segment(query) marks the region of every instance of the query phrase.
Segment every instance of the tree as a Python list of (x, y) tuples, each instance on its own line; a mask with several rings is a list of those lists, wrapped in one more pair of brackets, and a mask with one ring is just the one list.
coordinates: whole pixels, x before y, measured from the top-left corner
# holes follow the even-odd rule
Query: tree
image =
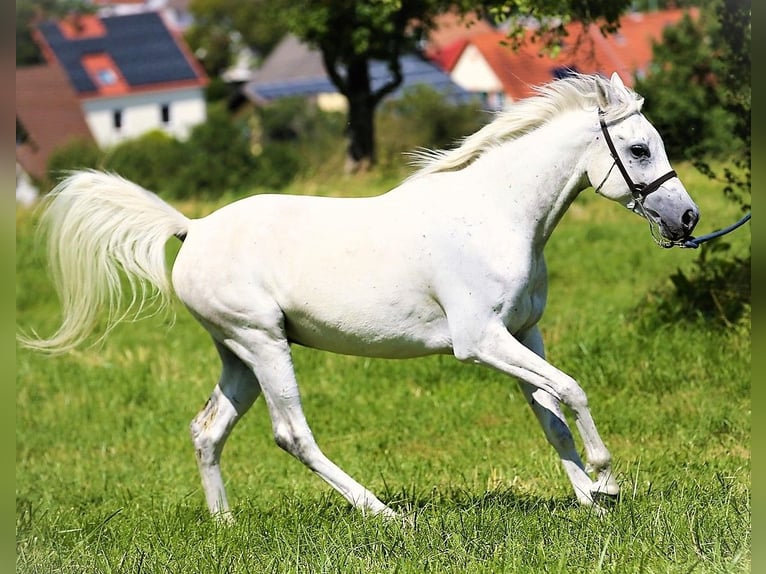
[(724, 169), (725, 192), (748, 209), (750, 190), (751, 124), (750, 0), (711, 0), (704, 4), (698, 22), (686, 17), (677, 26), (665, 29), (662, 42), (654, 46), (653, 69), (647, 77), (637, 81), (636, 90), (647, 98), (646, 111), (664, 135), (670, 157), (689, 159), (702, 171), (712, 177), (719, 177), (708, 163), (711, 157), (731, 157), (736, 170)]
[(35, 22), (46, 17), (61, 17), (72, 12), (86, 13), (93, 11), (93, 7), (82, 0), (17, 0), (16, 5), (16, 66), (22, 66), (40, 64), (44, 62), (40, 49), (32, 37), (32, 27)]
[[(542, 0), (535, 2), (524, 0), (508, 0), (480, 2), (465, 0), (446, 2), (435, 0), (370, 0), (363, 2), (348, 0), (297, 0), (285, 4), (280, 12), (288, 28), (299, 37), (321, 50), (325, 69), (332, 82), (348, 100), (348, 169), (352, 171), (365, 169), (375, 162), (374, 112), (380, 101), (402, 84), (400, 57), (420, 40), (416, 31), (432, 29), (437, 15), (450, 8), (464, 14), (471, 10), (494, 19), (513, 19), (517, 31), (523, 26), (521, 16), (533, 17), (544, 24), (540, 33), (554, 32), (563, 33), (563, 25), (571, 19), (591, 22), (599, 18), (605, 18), (605, 30), (614, 30), (621, 11), (628, 6), (630, 0)], [(378, 87), (373, 87), (368, 66), (372, 59), (386, 61), (389, 73), (387, 80)]]
[(260, 55), (268, 54), (285, 33), (286, 29), (279, 13), (285, 0), (273, 1), (263, 0), (192, 0), (189, 7), (194, 16), (194, 25), (185, 33), (185, 38), (202, 63), (207, 73), (212, 77), (219, 76), (231, 63), (240, 44), (244, 44)]
[[(749, 0), (709, 0), (701, 6), (699, 21), (685, 20), (677, 27), (666, 29), (662, 45), (654, 46), (654, 71), (636, 84), (636, 90), (647, 98), (646, 111), (663, 134), (670, 154), (678, 158), (690, 159), (701, 172), (722, 183), (724, 195), (739, 204), (743, 211), (750, 209), (751, 161), (751, 71), (750, 52), (751, 30), (751, 4)], [(749, 245), (744, 253), (736, 253), (729, 242), (723, 239), (706, 245), (701, 251), (691, 272), (678, 271), (670, 277), (675, 290), (674, 296), (665, 298), (663, 314), (672, 313), (675, 320), (681, 320), (701, 314), (730, 325), (744, 319), (749, 328), (749, 309), (751, 294), (751, 258)], [(710, 159), (724, 159), (724, 163)]]

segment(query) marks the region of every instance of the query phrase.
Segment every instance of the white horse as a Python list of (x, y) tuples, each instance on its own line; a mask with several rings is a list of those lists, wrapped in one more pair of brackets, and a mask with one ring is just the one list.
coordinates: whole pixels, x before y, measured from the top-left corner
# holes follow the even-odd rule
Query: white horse
[[(546, 361), (537, 324), (545, 308), (547, 283), (543, 249), (561, 216), (579, 193), (592, 184), (600, 194), (649, 219), (656, 240), (664, 245), (683, 244), (698, 220), (698, 209), (670, 167), (660, 135), (640, 112), (643, 100), (618, 79), (578, 75), (540, 87), (537, 95), (514, 105), (452, 150), (419, 153), (420, 169), (394, 190), (373, 198), (335, 198), (259, 195), (239, 200), (199, 219), (189, 219), (150, 192), (115, 175), (91, 171), (74, 172), (51, 192), (42, 223), (48, 230), (51, 270), (63, 307), (63, 324), (49, 339), (19, 335), (22, 345), (49, 352), (64, 352), (85, 341), (106, 308), (109, 319), (104, 336), (119, 320), (151, 303), (167, 304), (171, 291), (165, 260), (165, 243), (174, 236), (183, 242), (172, 269), (172, 285), (178, 297), (211, 335), (223, 364), (221, 376), (206, 404), (191, 423), (191, 432), (207, 504), (213, 516), (232, 518), (220, 469), (221, 449), (234, 426), (261, 393), (267, 404), (276, 443), (324, 479), (355, 507), (370, 513), (394, 516), (391, 509), (327, 458), (316, 444), (303, 412), (291, 356), (292, 343), (343, 354), (397, 358), (450, 353), (460, 360), (489, 366), (517, 379), (546, 436), (559, 455), (579, 502), (588, 505), (619, 494), (608, 451), (598, 433), (579, 383)], [(586, 465), (582, 462), (560, 404), (570, 407), (583, 442)], [(126, 303), (124, 274), (132, 297)]]

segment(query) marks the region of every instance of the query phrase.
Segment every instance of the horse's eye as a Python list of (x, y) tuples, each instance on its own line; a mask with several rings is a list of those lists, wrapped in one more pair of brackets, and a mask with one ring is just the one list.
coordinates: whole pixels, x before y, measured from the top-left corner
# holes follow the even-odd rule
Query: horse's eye
[(646, 158), (650, 157), (650, 152), (648, 146), (644, 144), (635, 144), (630, 147), (631, 154), (636, 158)]

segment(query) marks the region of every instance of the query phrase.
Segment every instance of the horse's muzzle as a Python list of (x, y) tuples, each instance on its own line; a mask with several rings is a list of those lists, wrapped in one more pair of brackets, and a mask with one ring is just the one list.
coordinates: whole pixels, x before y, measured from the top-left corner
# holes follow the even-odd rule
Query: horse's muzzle
[(647, 217), (653, 219), (659, 226), (662, 236), (673, 242), (689, 239), (699, 219), (699, 209), (685, 192), (671, 192), (661, 189), (649, 195), (644, 199), (644, 207)]

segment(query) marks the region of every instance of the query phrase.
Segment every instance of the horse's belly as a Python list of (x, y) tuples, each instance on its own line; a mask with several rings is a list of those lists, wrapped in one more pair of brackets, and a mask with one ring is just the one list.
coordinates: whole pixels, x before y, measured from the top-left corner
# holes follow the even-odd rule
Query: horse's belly
[(287, 335), (290, 341), (305, 346), (344, 354), (388, 358), (404, 358), (451, 352), (451, 341), (447, 322), (443, 312), (436, 302), (424, 298), (422, 304), (406, 304), (401, 301), (384, 303), (373, 298), (366, 302), (345, 300), (340, 294), (334, 302), (326, 301), (316, 307), (307, 302), (302, 305), (293, 305), (284, 310)]

